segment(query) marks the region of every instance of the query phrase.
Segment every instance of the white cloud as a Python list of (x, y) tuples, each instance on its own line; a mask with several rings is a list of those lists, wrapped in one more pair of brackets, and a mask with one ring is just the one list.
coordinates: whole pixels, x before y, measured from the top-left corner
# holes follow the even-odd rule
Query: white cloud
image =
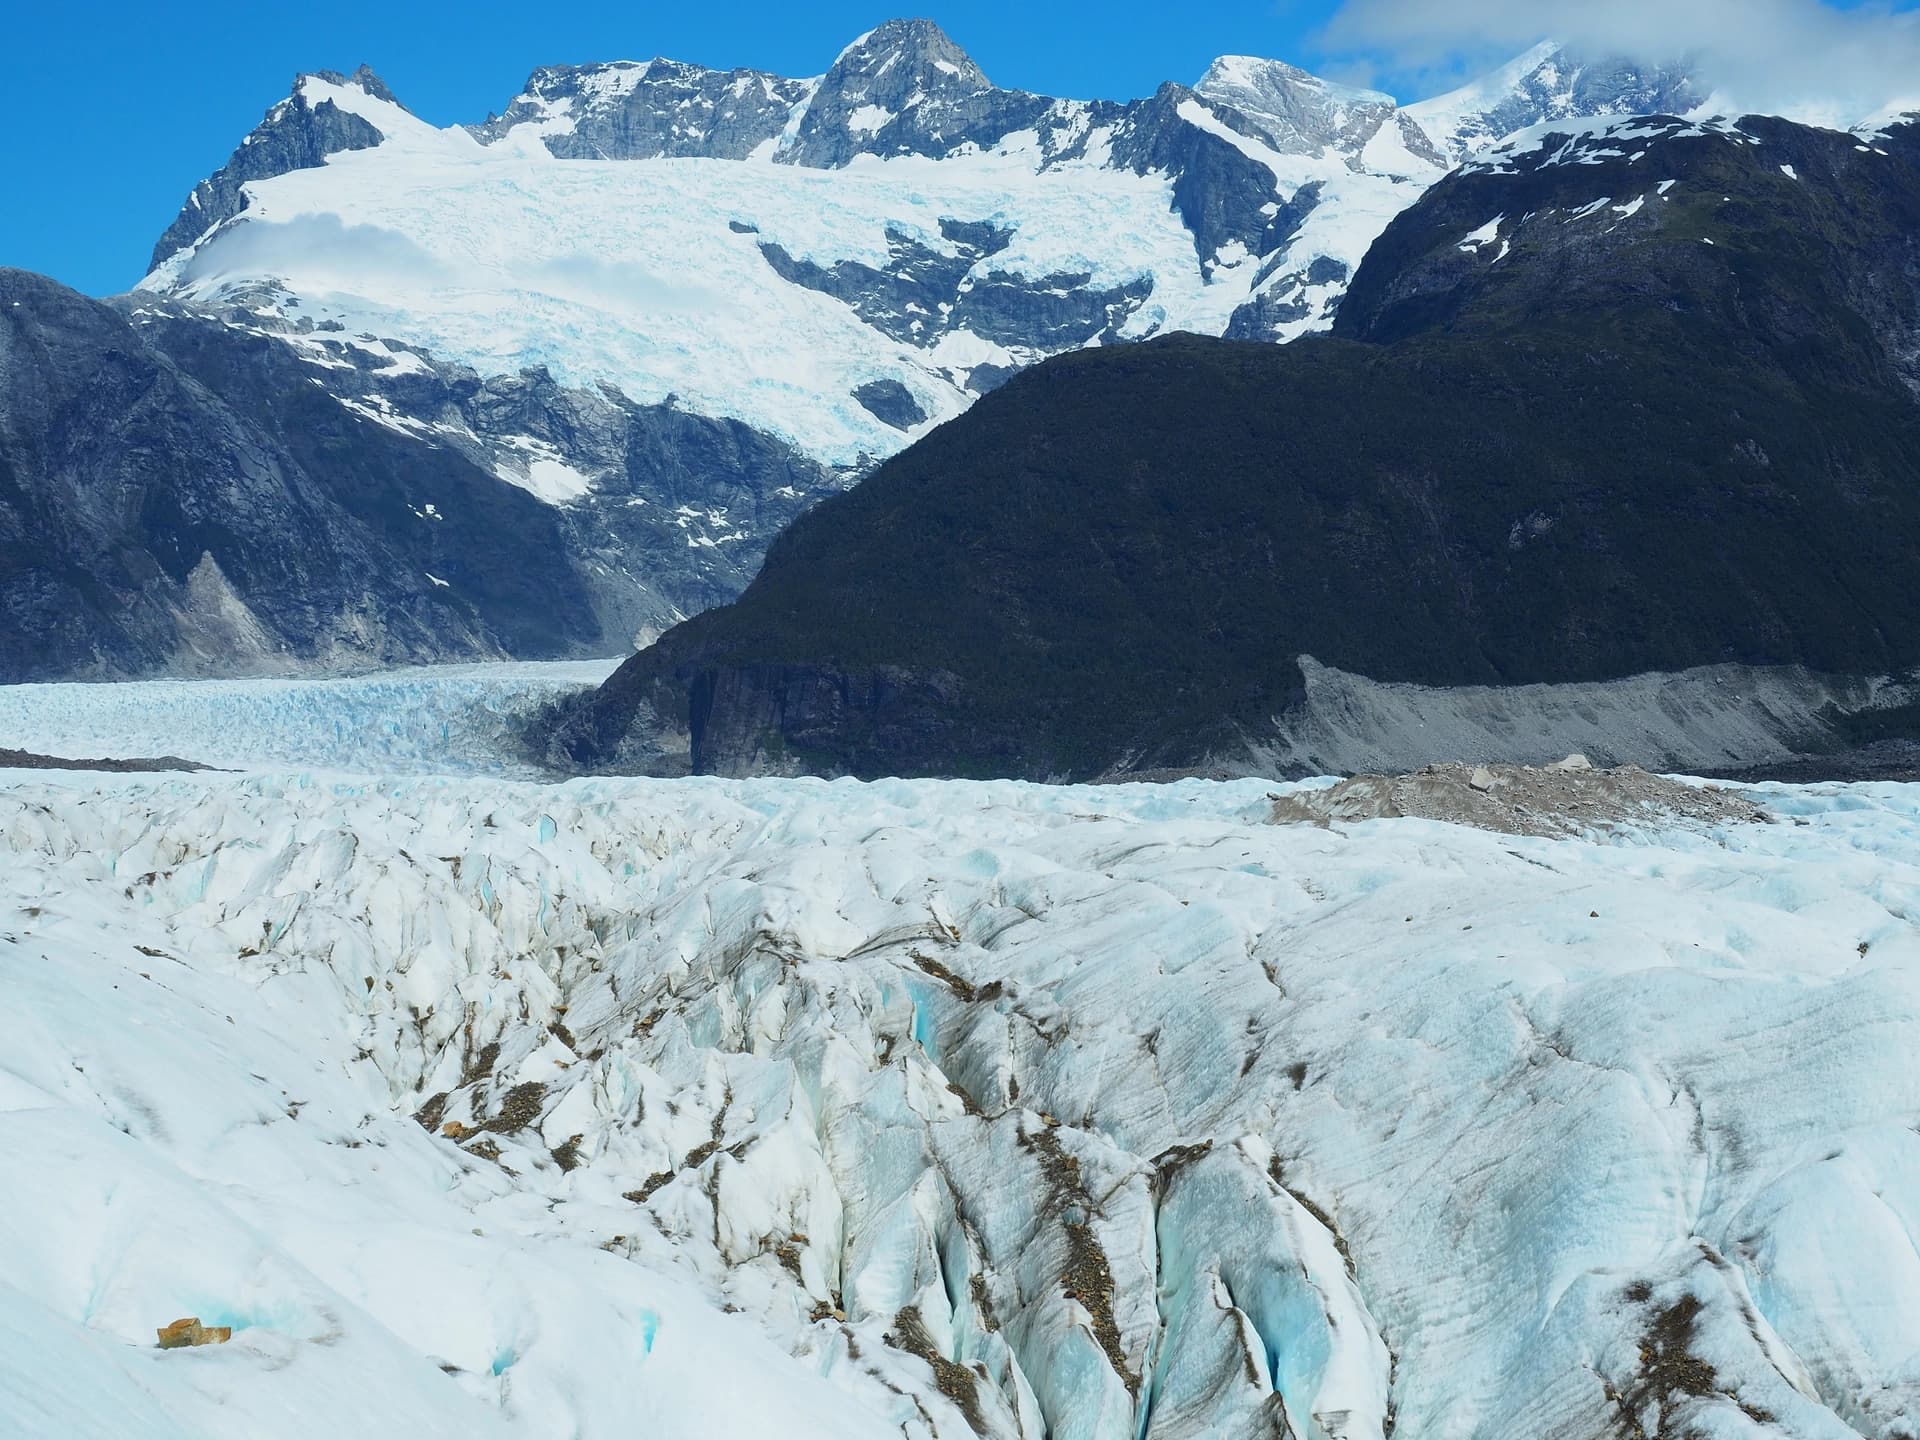
[(1844, 9), (1813, 0), (1451, 0), (1346, 0), (1321, 36), (1325, 49), (1347, 66), (1401, 81), (1402, 90), (1441, 88), (1448, 78), (1481, 71), (1548, 37), (1580, 53), (1662, 63), (1687, 59), (1724, 109), (1786, 114), (1816, 123), (1850, 125), (1895, 105), (1920, 108), (1920, 13), (1873, 3)]

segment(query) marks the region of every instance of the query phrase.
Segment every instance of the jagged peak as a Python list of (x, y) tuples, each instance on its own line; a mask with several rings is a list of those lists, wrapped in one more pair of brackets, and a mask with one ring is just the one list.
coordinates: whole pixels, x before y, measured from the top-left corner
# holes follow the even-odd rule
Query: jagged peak
[(991, 83), (972, 58), (931, 19), (893, 19), (858, 37), (839, 54), (826, 76), (827, 85), (863, 80), (872, 83), (933, 85), (937, 88), (991, 89)]
[(1550, 63), (1558, 63), (1565, 54), (1557, 42), (1549, 40), (1540, 43), (1499, 67), (1476, 77), (1453, 90), (1406, 106), (1406, 112), (1428, 128), (1447, 128), (1449, 122), (1457, 123), (1459, 117), (1491, 105), (1522, 87)]
[(1395, 105), (1395, 98), (1383, 92), (1338, 84), (1284, 61), (1245, 55), (1223, 55), (1214, 60), (1205, 74), (1193, 88), (1200, 95), (1227, 98), (1234, 92), (1278, 93), (1307, 92), (1326, 96), (1330, 100), (1353, 104)]
[(1682, 80), (1686, 75), (1685, 67), (1675, 62), (1653, 62), (1616, 54), (1579, 52), (1554, 39), (1544, 40), (1504, 64), (1473, 79), (1456, 90), (1406, 107), (1409, 111), (1442, 110), (1477, 102), (1534, 86), (1571, 86), (1579, 77), (1611, 69), (1650, 82), (1666, 77)]
[(1194, 90), (1206, 102), (1243, 118), (1229, 123), (1241, 131), (1251, 131), (1281, 153), (1323, 155), (1330, 150), (1356, 155), (1396, 111), (1397, 102), (1387, 94), (1338, 85), (1285, 62), (1246, 56), (1225, 56), (1215, 61)]
[(1560, 64), (1567, 60), (1566, 48), (1557, 40), (1545, 39), (1481, 79), (1480, 84), (1511, 85), (1527, 78), (1550, 64)]
[(1528, 111), (1537, 119), (1562, 120), (1589, 116), (1695, 111), (1699, 104), (1685, 66), (1640, 61), (1617, 55), (1578, 54), (1549, 39), (1458, 90), (1404, 107), (1402, 112), (1456, 162), (1481, 151), (1525, 126)]
[(317, 163), (320, 158), (340, 151), (378, 146), (397, 134), (432, 133), (432, 128), (411, 114), (376, 73), (364, 63), (349, 75), (323, 68), (296, 74), (287, 97), (272, 106), (219, 170), (196, 186), (174, 221), (155, 246), (148, 268), (155, 272), (169, 259), (194, 245), (245, 209), (244, 182), (272, 177)]
[(574, 65), (543, 66), (533, 71), (521, 89), (519, 99), (548, 97), (558, 92), (586, 91), (600, 98), (624, 96), (644, 85), (699, 82), (715, 75), (735, 80), (764, 80), (783, 85), (798, 83), (772, 72), (746, 67), (724, 69), (657, 55), (648, 61), (617, 60)]
[(326, 69), (304, 72), (295, 77), (294, 94), (303, 94), (307, 80), (318, 80), (338, 88), (358, 89), (371, 98), (407, 110), (383, 79), (367, 63), (362, 63), (349, 75)]

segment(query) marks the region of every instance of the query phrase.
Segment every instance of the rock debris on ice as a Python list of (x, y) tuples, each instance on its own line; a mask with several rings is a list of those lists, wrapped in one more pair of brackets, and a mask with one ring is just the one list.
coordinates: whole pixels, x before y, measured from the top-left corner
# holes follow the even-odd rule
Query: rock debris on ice
[(1509, 834), (1540, 836), (1596, 835), (1631, 827), (1762, 823), (1769, 818), (1764, 806), (1731, 789), (1654, 776), (1632, 765), (1598, 772), (1580, 755), (1548, 767), (1505, 765), (1436, 765), (1405, 775), (1361, 775), (1322, 789), (1299, 789), (1275, 799), (1272, 818), (1278, 823), (1345, 824), (1381, 818), (1419, 817)]

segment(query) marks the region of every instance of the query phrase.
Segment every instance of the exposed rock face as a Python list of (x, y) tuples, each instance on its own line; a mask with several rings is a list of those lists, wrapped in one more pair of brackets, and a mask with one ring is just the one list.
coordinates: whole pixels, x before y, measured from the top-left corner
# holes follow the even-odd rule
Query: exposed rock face
[(277, 336), (149, 304), (129, 314), (20, 271), (0, 272), (0, 676), (8, 680), (144, 674), (270, 672), (442, 659), (615, 654), (744, 585), (769, 537), (833, 483), (822, 470), (745, 427), (562, 388), (540, 373), (486, 380), (373, 341), (320, 332)]
[[(530, 123), (552, 132), (541, 136), (551, 152), (559, 158), (633, 160), (693, 156), (743, 160), (779, 138), (792, 112), (811, 92), (807, 83), (750, 70), (717, 71), (658, 58), (650, 63), (551, 67), (533, 72), (524, 91), (503, 115), (472, 129), (482, 140), (497, 140), (519, 125)], [(571, 123), (553, 127), (555, 116), (564, 116)]]
[(1332, 84), (1285, 62), (1230, 55), (1217, 60), (1194, 89), (1198, 95), (1238, 111), (1255, 133), (1278, 153), (1320, 155), (1330, 150), (1347, 155), (1358, 155), (1383, 126), (1393, 122), (1399, 104), (1389, 95)]
[(1459, 164), (1519, 131), (1544, 123), (1613, 114), (1630, 115), (1687, 113), (1704, 101), (1684, 67), (1643, 64), (1620, 57), (1577, 57), (1549, 42), (1459, 91), (1406, 107), (1403, 116), (1422, 131), (1450, 164)]
[[(281, 345), (260, 345), (231, 363), (249, 371), (250, 403), (238, 409), (144, 339), (118, 311), (21, 272), (0, 272), (0, 366), (5, 378), (0, 426), (0, 673), (11, 679), (142, 673), (164, 668), (250, 670), (427, 659), (450, 653), (554, 655), (602, 643), (585, 588), (569, 562), (558, 513), (457, 455), (364, 422), (307, 380), (306, 369)], [(204, 326), (195, 338), (216, 347), (228, 332)], [(413, 513), (427, 504), (445, 521), (419, 522)]]
[[(1145, 277), (1105, 289), (1095, 284), (1091, 273), (1057, 273), (1035, 277), (992, 268), (992, 257), (1007, 249), (1013, 234), (991, 224), (943, 220), (941, 249), (895, 228), (887, 233), (890, 258), (884, 268), (847, 260), (828, 268), (793, 256), (775, 242), (760, 244), (769, 266), (790, 282), (840, 299), (866, 323), (905, 344), (927, 346), (950, 334), (965, 334), (1026, 352), (1051, 352), (1116, 338), (1154, 287)], [(970, 368), (965, 381), (980, 393), (992, 386), (975, 387)]]
[(898, 429), (909, 430), (926, 418), (926, 413), (906, 388), (895, 381), (877, 380), (860, 387), (854, 392), (861, 404), (884, 421)]
[[(1369, 735), (1388, 764), (1500, 758), (1499, 734), (1621, 762), (1732, 769), (1873, 730), (1857, 713), (1913, 725), (1910, 693), (1872, 679), (1920, 664), (1915, 554), (1920, 554), (1920, 418), (1907, 361), (1919, 300), (1920, 126), (1895, 127), (1874, 144), (1774, 120), (1706, 125), (1654, 118), (1496, 152), (1437, 186), (1383, 235), (1354, 281), (1336, 338), (1268, 348), (1182, 338), (1064, 357), (1028, 372), (784, 535), (742, 601), (672, 632), (559, 729), (559, 748), (576, 762), (713, 771), (1074, 777), (1208, 764), (1285, 773), (1356, 759)], [(1728, 665), (1670, 689), (1628, 678)], [(1463, 749), (1417, 753), (1428, 712), (1453, 717), (1425, 737)], [(1366, 682), (1327, 686), (1328, 667)]]
[(929, 20), (889, 21), (843, 50), (805, 106), (791, 139), (778, 153), (782, 162), (824, 168), (842, 167), (858, 155), (916, 155), (941, 158), (964, 146), (991, 148), (1013, 131), (1031, 127), (1054, 103), (1043, 97), (995, 89), (971, 58)]
[(274, 107), (219, 171), (199, 184), (156, 245), (149, 267), (154, 268), (246, 209), (245, 183), (323, 164), (332, 153), (376, 147), (384, 138), (381, 131), (363, 116), (343, 110), (326, 89), (352, 87), (373, 98), (397, 105), (391, 91), (364, 65), (349, 78), (327, 70), (297, 78), (291, 95)]
[(957, 324), (954, 303), (975, 266), (1008, 247), (1012, 234), (994, 227), (949, 220), (942, 225), (943, 249), (894, 227), (886, 233), (889, 255), (885, 267), (847, 260), (826, 268), (815, 261), (796, 258), (777, 242), (761, 241), (760, 250), (770, 267), (791, 283), (832, 296), (852, 309), (866, 323), (905, 344), (925, 344)]
[[(669, 405), (639, 406), (612, 389), (570, 390), (542, 369), (488, 378), (365, 338), (318, 330), (284, 336), (209, 328), (203, 315), (146, 311), (140, 326), (199, 379), (240, 407), (275, 408), (254, 392), (258, 365), (310, 387), (315, 379), (359, 419), (414, 441), (461, 453), (488, 472), (553, 504), (576, 568), (594, 594), (594, 607), (610, 642), (657, 634), (677, 620), (731, 598), (752, 578), (769, 540), (819, 496), (838, 489), (838, 479), (772, 438), (741, 424), (694, 415)], [(274, 368), (273, 353), (290, 345), (301, 364)]]
[(1270, 235), (1270, 221), (1282, 207), (1273, 171), (1232, 139), (1233, 128), (1242, 123), (1230, 111), (1211, 126), (1193, 123), (1209, 113), (1192, 90), (1170, 83), (1133, 108), (1115, 130), (1112, 142), (1113, 163), (1139, 174), (1163, 173), (1173, 178), (1173, 203), (1193, 237), (1196, 252), (1204, 264), (1233, 244), (1249, 254), (1263, 257), (1292, 235)]

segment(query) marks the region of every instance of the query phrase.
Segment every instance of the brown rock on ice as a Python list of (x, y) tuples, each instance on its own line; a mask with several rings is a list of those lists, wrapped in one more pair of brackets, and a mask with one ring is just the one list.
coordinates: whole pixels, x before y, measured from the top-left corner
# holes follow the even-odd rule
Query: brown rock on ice
[(185, 1348), (225, 1343), (231, 1339), (231, 1326), (203, 1326), (196, 1316), (177, 1320), (157, 1330), (159, 1349)]

